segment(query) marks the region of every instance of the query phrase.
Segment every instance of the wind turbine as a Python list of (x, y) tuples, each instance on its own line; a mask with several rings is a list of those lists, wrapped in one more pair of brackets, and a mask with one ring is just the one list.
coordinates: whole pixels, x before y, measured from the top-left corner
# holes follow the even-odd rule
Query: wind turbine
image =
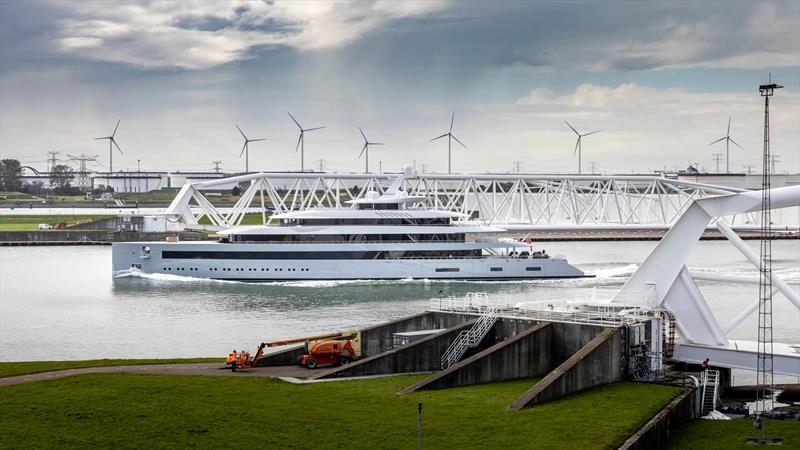
[(236, 128), (244, 138), (244, 144), (241, 152), (239, 157), (241, 158), (242, 154), (245, 154), (246, 164), (246, 168), (245, 173), (249, 173), (249, 143), (252, 142), (262, 141), (267, 138), (250, 139), (246, 136), (238, 125), (235, 125)]
[[(124, 155), (121, 149), (118, 145), (115, 139), (115, 135), (120, 123), (119, 118), (114, 130), (110, 136), (102, 137), (95, 138), (95, 140), (100, 140), (107, 139), (109, 142), (109, 176), (113, 171), (113, 149), (112, 145), (117, 147), (119, 152)], [(107, 186), (110, 182), (110, 175), (107, 179)]]
[(726, 136), (719, 139), (708, 144), (709, 146), (724, 140), (726, 143), (726, 173), (730, 173), (729, 165), (730, 161), (729, 154), (729, 144), (732, 142), (738, 147), (743, 150), (745, 150), (730, 137), (730, 132), (731, 118), (729, 115), (729, 118)]
[(577, 152), (578, 158), (578, 173), (581, 174), (582, 172), (582, 165), (581, 161), (582, 155), (582, 138), (596, 133), (601, 131), (597, 130), (589, 133), (581, 134), (575, 129), (572, 125), (565, 121), (568, 126), (577, 136), (576, 146), (573, 155), (574, 157)]
[(301, 172), (304, 172), (304, 133), (307, 132), (321, 129), (326, 128), (325, 126), (306, 129), (304, 129), (294, 117), (289, 112), (288, 114), (293, 122), (297, 125), (300, 131), (299, 137), (295, 152), (296, 153), (299, 147), (301, 154)]
[(359, 126), (359, 131), (360, 131), (364, 140), (364, 147), (363, 145), (360, 155), (359, 153), (359, 158), (366, 153), (365, 164), (365, 173), (369, 173), (369, 145), (386, 145), (383, 143), (373, 142), (369, 142), (363, 131)]
[(464, 149), (468, 148), (459, 140), (452, 133), (454, 122), (454, 111), (451, 118), (451, 124), (448, 133), (439, 136), (434, 138), (429, 141), (430, 142), (437, 140), (441, 138), (448, 137), (448, 174), (452, 173), (451, 170), (451, 145), (453, 139), (461, 145)]

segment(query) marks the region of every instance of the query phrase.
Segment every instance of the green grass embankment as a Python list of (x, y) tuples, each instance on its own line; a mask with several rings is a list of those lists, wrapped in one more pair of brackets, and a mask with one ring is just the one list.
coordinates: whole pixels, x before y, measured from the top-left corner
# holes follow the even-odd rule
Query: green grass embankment
[(125, 374), (94, 374), (0, 388), (0, 404), (6, 412), (0, 424), (0, 447), (191, 447), (214, 448), (233, 445), (260, 448), (416, 448), (417, 404), (423, 402), (423, 440), (425, 448), (564, 448), (603, 449), (616, 447), (678, 393), (678, 389), (666, 386), (626, 383), (608, 385), (517, 412), (506, 411), (506, 407), (533, 384), (534, 380), (520, 380), (399, 395), (396, 391), (421, 379), (422, 375), (295, 385), (268, 378), (143, 375)]
[[(671, 450), (693, 449), (716, 450), (743, 449), (752, 449), (757, 447), (745, 441), (749, 438), (759, 437), (761, 432), (754, 428), (753, 421), (749, 419), (738, 419), (727, 421), (705, 420), (697, 419), (681, 427), (672, 434), (664, 449)], [(784, 441), (781, 447), (775, 448), (794, 449), (800, 448), (800, 423), (796, 420), (767, 420), (765, 437), (781, 437)]]
[(216, 358), (186, 358), (164, 359), (105, 359), (89, 360), (67, 361), (39, 361), (17, 362), (0, 362), (0, 378), (20, 375), (79, 368), (129, 365), (166, 364), (195, 363), (202, 363), (217, 362), (222, 364), (224, 358), (218, 357)]
[(54, 225), (60, 222), (66, 222), (67, 226), (75, 225), (80, 222), (88, 221), (91, 222), (115, 217), (112, 215), (2, 215), (0, 218), (0, 231), (37, 231), (39, 224), (47, 224)]

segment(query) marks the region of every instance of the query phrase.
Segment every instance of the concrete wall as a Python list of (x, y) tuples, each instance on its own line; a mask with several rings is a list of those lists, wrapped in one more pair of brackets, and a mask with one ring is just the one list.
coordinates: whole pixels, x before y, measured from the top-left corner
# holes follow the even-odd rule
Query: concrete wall
[[(622, 380), (623, 376), (623, 361), (621, 349), (622, 332), (616, 328), (605, 328), (583, 347), (557, 367), (514, 402), (508, 409), (514, 410), (555, 399), (590, 387)], [(553, 333), (553, 343), (557, 343), (557, 335)]]
[(692, 419), (693, 403), (692, 389), (687, 389), (675, 398), (656, 415), (652, 418), (641, 428), (623, 443), (619, 448), (621, 450), (644, 450), (658, 448), (662, 447), (666, 442), (671, 434), (676, 428)]
[(424, 312), (393, 321), (371, 327), (365, 328), (360, 331), (361, 351), (362, 356), (367, 357), (377, 355), (393, 348), (393, 333), (437, 329), (446, 329), (475, 318), (475, 316), (434, 312)]
[(391, 349), (379, 354), (373, 355), (344, 366), (327, 370), (309, 378), (316, 379), (398, 373), (428, 372), (441, 369), (441, 357), (455, 338), (462, 330), (469, 329), (478, 319), (473, 319), (450, 328), (444, 331), (395, 349)]
[(454, 365), (402, 390), (401, 394), (423, 389), (435, 389), (539, 376), (546, 374), (551, 368), (551, 324), (546, 323), (538, 324), (527, 322), (527, 328), (465, 359)]

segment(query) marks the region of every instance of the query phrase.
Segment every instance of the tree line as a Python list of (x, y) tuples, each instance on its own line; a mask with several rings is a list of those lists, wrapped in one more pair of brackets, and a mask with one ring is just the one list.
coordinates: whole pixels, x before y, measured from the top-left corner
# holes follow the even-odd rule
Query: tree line
[[(0, 162), (0, 191), (11, 192), (41, 193), (48, 190), (41, 181), (35, 181), (32, 183), (24, 183), (22, 179), (22, 173), (23, 167), (18, 159), (2, 159)], [(50, 188), (54, 193), (63, 195), (79, 193), (77, 188), (72, 186), (73, 176), (73, 170), (69, 165), (59, 164), (52, 167), (49, 174), (51, 186)]]

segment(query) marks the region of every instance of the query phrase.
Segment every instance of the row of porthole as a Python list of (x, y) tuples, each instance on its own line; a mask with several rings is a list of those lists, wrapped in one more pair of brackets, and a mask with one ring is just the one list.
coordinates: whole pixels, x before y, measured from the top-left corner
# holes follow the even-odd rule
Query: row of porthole
[[(247, 271), (256, 272), (260, 270), (257, 268), (247, 268), (249, 269), (241, 268), (233, 268), (235, 269), (227, 268), (221, 268), (223, 269), (215, 268), (211, 268), (210, 271), (220, 271), (218, 270), (227, 271), (232, 271), (230, 270), (239, 271)], [(192, 271), (198, 271), (198, 268), (174, 268), (175, 271), (183, 271), (187, 270)], [(164, 271), (173, 271), (173, 268), (167, 267), (161, 269)], [(300, 272), (307, 272), (311, 269), (305, 268), (300, 268)], [(286, 271), (297, 271), (297, 268), (287, 268)], [(270, 268), (261, 268), (260, 271), (270, 271)], [(275, 271), (284, 271), (284, 268), (272, 269)]]

